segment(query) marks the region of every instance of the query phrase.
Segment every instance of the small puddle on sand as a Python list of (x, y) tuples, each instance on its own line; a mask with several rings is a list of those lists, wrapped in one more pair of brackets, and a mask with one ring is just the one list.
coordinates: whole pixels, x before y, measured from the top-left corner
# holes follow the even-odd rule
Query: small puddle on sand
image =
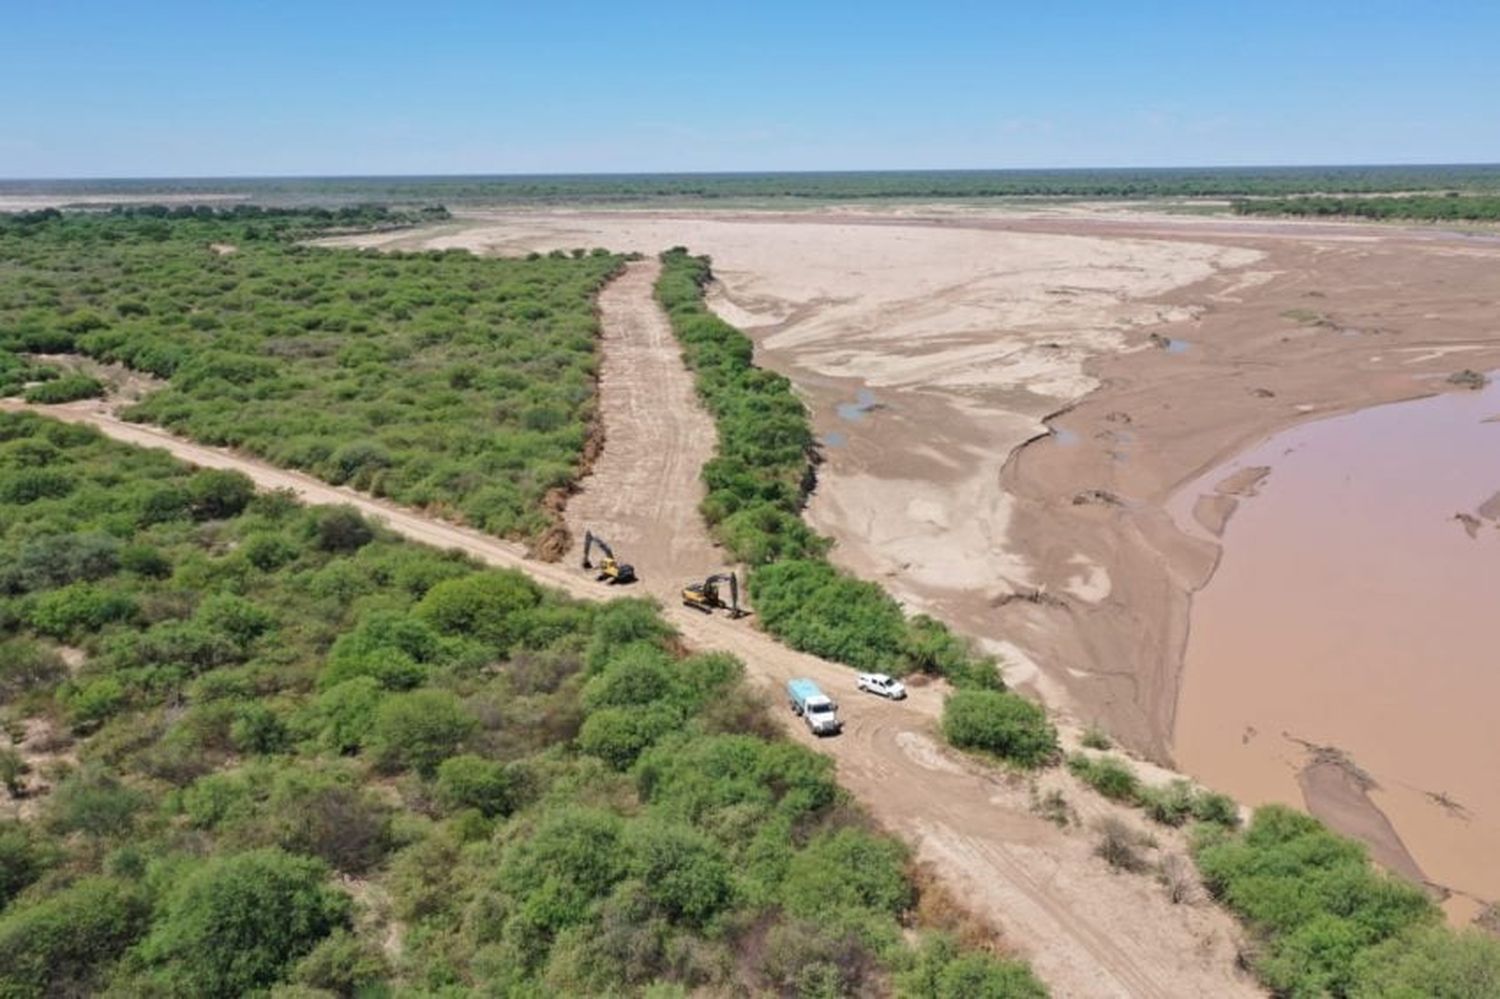
[[(1250, 804), (1279, 800), (1308, 807), (1351, 834), (1361, 833), (1391, 867), (1390, 826), (1430, 881), (1492, 900), (1500, 898), (1500, 786), (1494, 771), (1500, 756), (1500, 658), (1500, 501), (1490, 502), (1500, 489), (1500, 424), (1483, 422), (1500, 407), (1500, 385), (1374, 408), (1309, 424), (1276, 436), (1186, 487), (1171, 504), (1182, 528), (1202, 537), (1189, 511), (1226, 480), (1262, 465), (1270, 470), (1257, 494), (1231, 503), (1222, 559), (1212, 580), (1194, 599), (1174, 736), (1174, 754), (1184, 770)], [(1307, 772), (1317, 759), (1307, 746), (1336, 747), (1375, 781), (1367, 799), (1390, 819), (1388, 828), (1364, 801), (1321, 799)]]
[(836, 411), (839, 417), (850, 422), (858, 422), (863, 420), (866, 414), (878, 406), (878, 402), (874, 393), (867, 389), (860, 389), (857, 393), (855, 402), (840, 403), (836, 407)]
[(1077, 444), (1080, 439), (1079, 435), (1075, 431), (1065, 428), (1050, 427), (1049, 432), (1054, 442), (1063, 446), (1072, 446)]

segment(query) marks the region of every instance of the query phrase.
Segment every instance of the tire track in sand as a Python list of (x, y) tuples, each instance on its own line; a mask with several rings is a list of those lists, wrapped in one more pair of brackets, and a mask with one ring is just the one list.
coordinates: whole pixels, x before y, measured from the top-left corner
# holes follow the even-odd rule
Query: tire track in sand
[[(651, 293), (658, 265), (646, 260), (633, 264), (600, 295), (605, 355), (600, 387), (606, 447), (566, 514), (578, 538), (586, 525), (603, 534), (643, 575), (640, 589), (662, 600), (665, 615), (692, 647), (731, 652), (746, 662), (748, 678), (766, 691), (791, 737), (835, 759), (840, 781), (883, 825), (906, 840), (960, 902), (993, 925), (1059, 997), (1176, 997), (1257, 995), (1261, 992), (1235, 966), (1235, 924), (1218, 908), (1173, 906), (1149, 879), (1110, 874), (1094, 856), (1088, 836), (1059, 829), (1030, 813), (1028, 789), (943, 748), (933, 734), (945, 690), (938, 684), (912, 689), (910, 699), (897, 705), (856, 694), (851, 669), (787, 649), (754, 628), (753, 618), (734, 622), (680, 606), (680, 584), (720, 566), (723, 555), (709, 540), (695, 508), (703, 493), (697, 472), (714, 448), (713, 424), (699, 406), (668, 326)], [(69, 422), (86, 423), (123, 442), (164, 449), (195, 466), (240, 470), (263, 489), (286, 489), (311, 504), (346, 504), (413, 541), (466, 553), (485, 564), (518, 569), (579, 599), (604, 599), (625, 594), (597, 582), (574, 562), (549, 563), (528, 559), (521, 546), (240, 454), (187, 441), (159, 428), (122, 421), (98, 400), (47, 407), (0, 399), (2, 410), (32, 410)], [(810, 676), (843, 702), (847, 728), (840, 738), (818, 741), (780, 709), (781, 687), (792, 676)]]

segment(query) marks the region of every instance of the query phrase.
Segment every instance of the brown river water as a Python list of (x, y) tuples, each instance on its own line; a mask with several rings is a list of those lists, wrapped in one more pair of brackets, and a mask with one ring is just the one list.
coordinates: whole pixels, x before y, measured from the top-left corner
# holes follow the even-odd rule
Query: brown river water
[(1202, 537), (1229, 514), (1219, 568), (1194, 599), (1174, 736), (1175, 757), (1183, 770), (1251, 805), (1278, 800), (1307, 808), (1343, 831), (1366, 840), (1385, 865), (1451, 890), (1450, 917), (1467, 918), (1483, 900), (1500, 900), (1500, 383), (1478, 391), (1458, 391), (1321, 420), (1280, 433), (1189, 485), (1172, 502), (1178, 524)]

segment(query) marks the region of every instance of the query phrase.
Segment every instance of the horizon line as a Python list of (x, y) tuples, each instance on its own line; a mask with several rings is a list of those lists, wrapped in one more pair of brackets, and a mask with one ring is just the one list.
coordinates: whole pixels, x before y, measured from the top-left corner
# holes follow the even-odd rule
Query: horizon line
[(1500, 161), (1477, 162), (1407, 162), (1287, 163), (1145, 166), (996, 167), (875, 167), (820, 169), (571, 171), (472, 173), (334, 173), (161, 175), (0, 177), (0, 184), (85, 183), (171, 181), (211, 181), (394, 180), (530, 179), (535, 178), (600, 179), (630, 177), (717, 177), (894, 174), (1076, 173), (1354, 169), (1413, 169), (1462, 168), (1500, 169)]

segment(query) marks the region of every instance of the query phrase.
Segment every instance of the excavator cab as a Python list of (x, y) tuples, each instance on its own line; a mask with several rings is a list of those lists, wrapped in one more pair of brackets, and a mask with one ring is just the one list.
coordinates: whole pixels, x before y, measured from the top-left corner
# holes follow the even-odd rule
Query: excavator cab
[[(627, 584), (635, 581), (637, 577), (633, 565), (618, 561), (612, 549), (605, 541), (586, 530), (582, 564), (584, 569), (597, 569), (597, 579), (612, 585)], [(600, 549), (601, 557), (597, 565), (591, 559), (592, 549), (596, 546)]]
[[(715, 609), (722, 608), (729, 610), (730, 617), (736, 619), (746, 616), (749, 612), (740, 608), (738, 600), (738, 587), (737, 578), (734, 573), (722, 573), (709, 576), (705, 581), (686, 584), (682, 592), (683, 605), (711, 614)], [(729, 600), (725, 602), (721, 586), (727, 584)]]

